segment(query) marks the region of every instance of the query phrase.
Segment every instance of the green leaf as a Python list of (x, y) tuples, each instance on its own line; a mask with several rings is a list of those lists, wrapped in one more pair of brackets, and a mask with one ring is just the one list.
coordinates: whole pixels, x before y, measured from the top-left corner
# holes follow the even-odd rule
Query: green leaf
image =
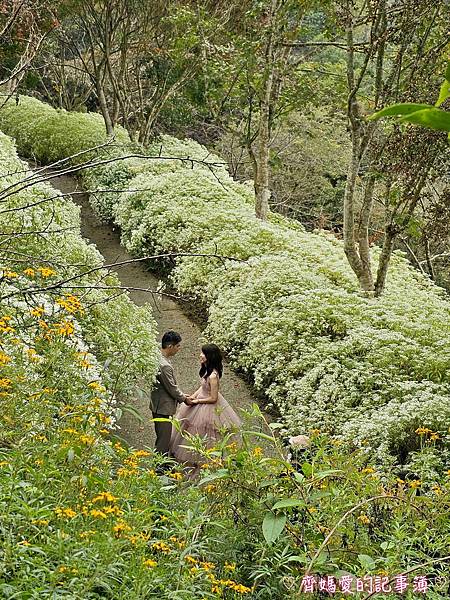
[(373, 558), (368, 555), (364, 554), (359, 554), (358, 556), (358, 560), (363, 568), (367, 571), (371, 571), (376, 568), (376, 564)]
[(370, 116), (367, 120), (376, 120), (383, 117), (388, 116), (397, 116), (408, 115), (412, 113), (426, 109), (434, 108), (430, 105), (425, 104), (409, 103), (399, 103), (386, 107)]
[(122, 405), (122, 410), (127, 412), (131, 414), (137, 418), (141, 423), (144, 422), (144, 419), (138, 410), (131, 405), (129, 404), (125, 404), (127, 405)]
[(444, 103), (446, 100), (450, 95), (450, 82), (446, 79), (442, 84), (440, 89), (440, 93), (437, 101), (436, 102), (435, 107), (439, 107), (442, 103)]
[(433, 107), (417, 111), (400, 119), (403, 122), (407, 122), (431, 128), (436, 130), (450, 132), (450, 113), (434, 107)]
[(282, 500), (281, 500), (275, 503), (273, 507), (272, 508), (273, 510), (277, 510), (282, 508), (297, 507), (305, 507), (306, 505), (305, 501), (303, 499), (295, 498), (290, 498)]
[(310, 463), (304, 462), (302, 465), (302, 470), (305, 476), (307, 477), (311, 476), (311, 475), (313, 471), (312, 465)]
[(450, 81), (450, 61), (448, 61), (448, 62), (445, 74), (445, 78), (449, 83)]
[(320, 480), (331, 475), (342, 472), (343, 471), (338, 469), (335, 469), (331, 470), (327, 470), (316, 473), (314, 477), (315, 480)]
[(272, 512), (267, 512), (263, 520), (262, 529), (265, 540), (269, 545), (276, 540), (279, 536), (283, 530), (287, 520), (286, 515), (276, 515)]

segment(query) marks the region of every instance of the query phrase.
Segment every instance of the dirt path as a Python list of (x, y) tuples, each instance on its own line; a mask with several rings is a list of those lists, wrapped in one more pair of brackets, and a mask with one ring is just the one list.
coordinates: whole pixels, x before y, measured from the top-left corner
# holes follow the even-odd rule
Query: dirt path
[[(186, 316), (175, 302), (166, 297), (157, 297), (142, 291), (130, 291), (130, 298), (138, 305), (151, 304), (160, 335), (169, 328), (179, 332), (183, 339), (182, 349), (173, 360), (179, 386), (183, 391), (192, 392), (198, 387), (198, 377), (200, 344), (199, 339), (201, 335), (200, 329)], [(76, 193), (72, 196), (75, 203), (81, 206), (81, 232), (84, 237), (96, 245), (108, 264), (132, 258), (120, 244), (120, 235), (111, 226), (100, 222), (90, 206), (87, 194)], [(153, 445), (154, 433), (148, 402), (144, 399), (135, 398), (132, 406), (139, 411), (145, 421), (141, 422), (129, 413), (125, 412), (120, 422), (121, 430), (120, 435), (131, 445), (137, 448)], [(249, 408), (256, 400), (247, 384), (229, 369), (225, 363), (224, 374), (221, 384), (221, 392), (234, 408)], [(136, 263), (114, 268), (123, 286), (156, 289), (158, 284), (158, 278), (148, 271), (142, 263)], [(64, 193), (72, 193), (80, 190), (75, 179), (67, 176), (52, 179), (53, 186)]]

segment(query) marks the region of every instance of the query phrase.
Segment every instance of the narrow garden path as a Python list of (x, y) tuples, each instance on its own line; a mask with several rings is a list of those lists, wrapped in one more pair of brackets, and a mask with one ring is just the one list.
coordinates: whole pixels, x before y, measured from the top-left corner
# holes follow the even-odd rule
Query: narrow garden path
[[(152, 295), (148, 292), (130, 290), (130, 297), (138, 306), (149, 302), (152, 306), (153, 314), (157, 322), (160, 336), (165, 330), (172, 329), (179, 332), (183, 338), (182, 349), (173, 360), (179, 386), (183, 391), (192, 392), (198, 387), (198, 377), (201, 330), (182, 311), (179, 305), (170, 298)], [(120, 244), (120, 235), (109, 224), (101, 223), (89, 203), (87, 194), (77, 193), (72, 196), (75, 203), (81, 206), (81, 232), (84, 238), (95, 244), (108, 265), (133, 258)], [(141, 448), (153, 445), (154, 431), (147, 399), (137, 395), (130, 404), (144, 417), (142, 422), (129, 412), (125, 411), (119, 423), (121, 430), (118, 434), (134, 447)], [(225, 365), (221, 389), (223, 394), (233, 407), (249, 409), (256, 399), (252, 394), (251, 388)], [(114, 268), (123, 286), (156, 290), (158, 285), (158, 278), (148, 271), (143, 263), (132, 263)], [(82, 191), (73, 177), (63, 176), (51, 180), (52, 185), (65, 194)]]

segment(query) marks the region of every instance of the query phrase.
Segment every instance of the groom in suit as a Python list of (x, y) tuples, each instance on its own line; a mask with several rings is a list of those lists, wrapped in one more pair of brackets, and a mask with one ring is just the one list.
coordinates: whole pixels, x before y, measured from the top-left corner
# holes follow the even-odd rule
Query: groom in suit
[[(190, 400), (188, 396), (181, 391), (177, 385), (173, 367), (169, 359), (177, 354), (181, 347), (182, 337), (176, 332), (171, 330), (164, 333), (162, 338), (160, 364), (154, 388), (152, 389), (150, 407), (152, 411), (153, 418), (167, 418), (175, 414), (178, 403), (184, 402), (190, 405)], [(167, 422), (154, 422), (156, 437), (155, 449), (163, 455), (168, 456), (172, 427), (171, 423)]]

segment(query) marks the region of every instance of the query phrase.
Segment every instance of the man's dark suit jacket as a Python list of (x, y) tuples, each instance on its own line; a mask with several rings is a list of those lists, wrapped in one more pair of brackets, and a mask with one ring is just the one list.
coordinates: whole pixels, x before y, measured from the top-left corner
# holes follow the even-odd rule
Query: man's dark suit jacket
[(161, 354), (160, 365), (157, 375), (157, 380), (155, 386), (152, 390), (151, 395), (150, 407), (153, 413), (170, 416), (175, 414), (178, 403), (184, 402), (185, 396), (179, 388), (176, 382), (173, 367), (169, 361)]

